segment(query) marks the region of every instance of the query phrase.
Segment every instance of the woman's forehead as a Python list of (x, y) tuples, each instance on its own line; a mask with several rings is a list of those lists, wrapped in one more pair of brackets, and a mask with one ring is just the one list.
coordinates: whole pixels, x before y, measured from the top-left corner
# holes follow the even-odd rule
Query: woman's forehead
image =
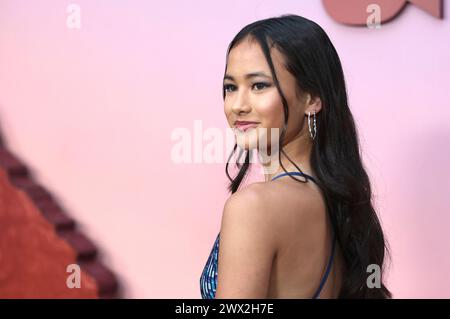
[[(271, 77), (270, 68), (260, 45), (254, 41), (243, 41), (231, 49), (228, 57), (227, 66), (227, 73), (235, 77), (243, 77), (247, 74), (261, 72)], [(277, 50), (273, 49), (271, 51), (271, 57), (278, 75), (282, 66), (281, 62), (282, 56)]]

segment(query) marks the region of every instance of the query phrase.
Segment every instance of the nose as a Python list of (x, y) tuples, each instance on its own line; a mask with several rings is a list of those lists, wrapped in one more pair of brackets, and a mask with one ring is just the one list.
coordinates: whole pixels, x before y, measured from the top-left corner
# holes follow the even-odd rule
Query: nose
[(242, 90), (243, 91), (239, 92), (235, 95), (235, 99), (231, 102), (232, 104), (232, 111), (236, 114), (240, 115), (243, 114), (251, 112), (251, 108), (247, 101), (247, 99), (245, 95), (246, 93)]

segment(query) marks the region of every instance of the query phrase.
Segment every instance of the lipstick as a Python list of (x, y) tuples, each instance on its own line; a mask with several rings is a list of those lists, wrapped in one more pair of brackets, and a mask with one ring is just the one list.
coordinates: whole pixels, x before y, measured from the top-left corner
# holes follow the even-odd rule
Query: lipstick
[(260, 122), (248, 121), (235, 121), (235, 127), (244, 132), (248, 130), (249, 129), (256, 127), (259, 123)]

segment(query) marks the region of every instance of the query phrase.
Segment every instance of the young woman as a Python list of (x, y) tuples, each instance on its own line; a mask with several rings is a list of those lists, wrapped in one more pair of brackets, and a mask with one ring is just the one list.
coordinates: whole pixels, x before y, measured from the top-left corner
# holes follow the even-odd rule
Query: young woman
[[(224, 205), (221, 228), (200, 278), (201, 296), (208, 298), (391, 298), (391, 294), (384, 284), (382, 278), (384, 259), (387, 248), (379, 220), (371, 202), (371, 185), (361, 160), (357, 134), (353, 118), (348, 105), (344, 76), (339, 57), (329, 38), (321, 27), (312, 21), (296, 15), (284, 15), (257, 21), (246, 26), (235, 36), (228, 48), (223, 88), (224, 108), (229, 125), (234, 129), (237, 142), (231, 155), (235, 153), (238, 146), (245, 155), (245, 163), (238, 165), (239, 171), (235, 179), (231, 178), (226, 164), (226, 173), (230, 180), (229, 190), (232, 194)], [(265, 181), (253, 183), (243, 188), (238, 189), (250, 166), (251, 150), (265, 140), (271, 157), (279, 164), (275, 170), (269, 169), (273, 163), (265, 163)], [(376, 286), (368, 285), (369, 264), (381, 270)], [(271, 128), (278, 128), (277, 145), (272, 145)]]

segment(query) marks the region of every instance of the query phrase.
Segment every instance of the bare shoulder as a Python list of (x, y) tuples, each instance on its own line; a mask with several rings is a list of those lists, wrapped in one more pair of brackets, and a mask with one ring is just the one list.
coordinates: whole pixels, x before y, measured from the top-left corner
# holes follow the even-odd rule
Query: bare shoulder
[(249, 185), (233, 194), (229, 197), (224, 206), (220, 234), (220, 245), (218, 261), (218, 282), (216, 294), (216, 298), (266, 298), (269, 292), (271, 274), (276, 256), (280, 255), (297, 255), (299, 254), (286, 254), (286, 243), (304, 229), (306, 229), (305, 234), (312, 231), (313, 227), (308, 228), (304, 225), (312, 225), (304, 216), (315, 216), (309, 212), (313, 201), (309, 198), (314, 191), (311, 186), (297, 185), (287, 182), (280, 183), (268, 182), (258, 182)]
[(264, 223), (270, 223), (274, 217), (274, 209), (277, 203), (276, 195), (278, 191), (269, 183), (259, 182), (255, 182), (243, 188), (231, 195), (225, 203), (224, 211), (229, 215), (232, 214), (238, 214), (240, 219), (251, 221), (262, 227)]
[(266, 206), (267, 201), (264, 197), (264, 190), (258, 185), (253, 184), (231, 195), (225, 203), (222, 218), (220, 233), (220, 245), (218, 261), (218, 282), (216, 294), (216, 298), (265, 298), (268, 292), (270, 275), (274, 258), (277, 250), (275, 239), (276, 235), (272, 223), (272, 219)]
[[(314, 186), (292, 181), (292, 183), (262, 182), (253, 183), (231, 195), (225, 203), (222, 219), (222, 226), (239, 227), (245, 227), (246, 233), (261, 232), (265, 233), (264, 239), (265, 243), (268, 247), (275, 247), (279, 246), (280, 234), (291, 227), (307, 226), (317, 221), (318, 216), (317, 211), (323, 210), (323, 203), (319, 193)], [(238, 226), (231, 224), (239, 224)]]
[(292, 180), (287, 181), (257, 182), (249, 185), (245, 188), (232, 195), (229, 199), (231, 202), (235, 201), (245, 206), (248, 202), (251, 206), (259, 204), (263, 209), (266, 218), (280, 218), (281, 212), (286, 212), (295, 211), (295, 214), (304, 216), (317, 209), (323, 208), (324, 201), (319, 188), (312, 182), (303, 183)]
[[(222, 218), (222, 226), (226, 226), (230, 223), (239, 224), (240, 229), (244, 227), (246, 232), (260, 232), (272, 227), (274, 217), (270, 208), (271, 208), (269, 196), (270, 190), (262, 183), (253, 183), (238, 191), (230, 196), (225, 203)], [(237, 225), (232, 225), (237, 227)]]

